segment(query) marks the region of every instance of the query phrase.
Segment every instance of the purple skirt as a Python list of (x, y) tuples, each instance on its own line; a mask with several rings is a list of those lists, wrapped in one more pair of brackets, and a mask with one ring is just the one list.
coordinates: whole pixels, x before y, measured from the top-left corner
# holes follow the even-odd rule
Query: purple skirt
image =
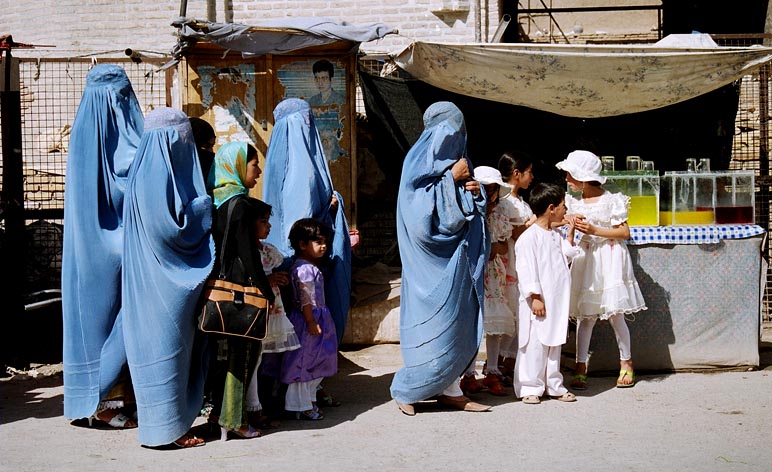
[(286, 384), (302, 382), (331, 376), (337, 373), (337, 352), (338, 348), (336, 330), (330, 312), (326, 307), (313, 309), (313, 314), (322, 331), (321, 336), (313, 336), (309, 334), (302, 313), (294, 309), (287, 315), (294, 327), (301, 344), (301, 348), (291, 351), (285, 352), (283, 356), (280, 381)]

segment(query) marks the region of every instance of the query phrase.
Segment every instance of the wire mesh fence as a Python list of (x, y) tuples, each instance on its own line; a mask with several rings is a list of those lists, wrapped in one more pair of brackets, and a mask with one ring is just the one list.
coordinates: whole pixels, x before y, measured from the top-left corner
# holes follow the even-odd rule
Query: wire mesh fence
[[(24, 202), (26, 251), (26, 291), (30, 293), (58, 288), (60, 284), (65, 180), (70, 131), (85, 87), (87, 72), (98, 62), (90, 58), (69, 58), (31, 59), (21, 58), (19, 62)], [(100, 58), (99, 63), (116, 63), (126, 70), (144, 114), (167, 103), (166, 77), (163, 73), (153, 73), (162, 63), (148, 62), (135, 63), (125, 57), (117, 58)], [(5, 231), (6, 222), (4, 218), (0, 222), (0, 230)], [(10, 276), (10, 271), (4, 270), (6, 276)], [(0, 162), (0, 175), (3, 170)]]

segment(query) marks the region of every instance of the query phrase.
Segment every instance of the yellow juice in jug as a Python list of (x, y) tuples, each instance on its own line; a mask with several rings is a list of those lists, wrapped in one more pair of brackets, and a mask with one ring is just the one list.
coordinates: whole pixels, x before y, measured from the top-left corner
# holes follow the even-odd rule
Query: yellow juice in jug
[(628, 217), (628, 224), (632, 226), (655, 226), (659, 224), (658, 217), (659, 211), (658, 206), (657, 197), (652, 195), (646, 196), (634, 196), (630, 197), (631, 201)]
[(680, 211), (672, 212), (668, 211), (660, 212), (660, 225), (666, 226), (669, 225), (707, 225), (714, 224), (715, 220), (715, 213), (711, 210), (704, 210), (702, 211)]

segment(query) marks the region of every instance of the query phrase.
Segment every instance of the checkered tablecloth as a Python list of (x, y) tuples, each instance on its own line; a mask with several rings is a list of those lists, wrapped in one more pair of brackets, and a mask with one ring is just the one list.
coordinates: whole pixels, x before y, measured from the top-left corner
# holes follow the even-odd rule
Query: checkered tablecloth
[(739, 239), (757, 236), (765, 233), (764, 229), (757, 225), (704, 225), (682, 226), (630, 226), (631, 238), (626, 242), (630, 245), (657, 244), (713, 244), (726, 239)]

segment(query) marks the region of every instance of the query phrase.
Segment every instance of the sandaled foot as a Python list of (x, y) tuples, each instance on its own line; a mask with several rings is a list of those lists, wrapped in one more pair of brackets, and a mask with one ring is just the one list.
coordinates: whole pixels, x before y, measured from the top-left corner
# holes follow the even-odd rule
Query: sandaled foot
[(563, 402), (574, 402), (578, 399), (576, 397), (573, 393), (569, 392), (567, 392), (563, 394), (558, 396), (550, 396), (550, 398)]
[(204, 440), (193, 435), (189, 433), (187, 433), (172, 443), (172, 445), (178, 448), (187, 448), (203, 446), (206, 442)]
[(522, 402), (526, 404), (540, 404), (541, 402), (539, 396), (535, 395), (528, 395), (522, 398)]
[(464, 396), (455, 396), (441, 395), (436, 399), (440, 405), (447, 406), (456, 409), (469, 412), (486, 412), (491, 410), (491, 406), (478, 403), (472, 401), (468, 398)]
[(395, 402), (402, 413), (408, 416), (415, 416), (416, 414), (414, 406), (411, 404), (404, 404), (399, 402), (395, 400)]
[(629, 388), (634, 386), (636, 381), (635, 380), (635, 375), (633, 371), (625, 369), (621, 369), (616, 384), (616, 388)]
[(574, 374), (570, 385), (571, 389), (576, 390), (585, 390), (588, 388), (587, 379), (587, 374)]
[(460, 387), (464, 395), (473, 394), (478, 393), (484, 389), (483, 385), (477, 380), (475, 376), (471, 375), (465, 375), (460, 382)]
[(89, 419), (89, 426), (93, 426), (93, 421), (95, 420), (99, 423), (109, 426), (116, 429), (129, 429), (136, 428), (138, 425), (137, 421), (133, 420), (116, 409), (108, 409), (99, 411)]
[(484, 386), (488, 388), (489, 393), (498, 396), (506, 396), (508, 393), (506, 389), (502, 384), (498, 374), (489, 373), (482, 382)]
[(300, 412), (295, 412), (295, 418), (299, 420), (308, 420), (315, 421), (324, 419), (323, 414), (318, 410), (311, 409), (313, 410), (308, 410)]
[(280, 426), (280, 422), (266, 415), (262, 414), (262, 411), (258, 411), (254, 412), (248, 412), (248, 423), (256, 429), (276, 429)]
[(226, 441), (231, 438), (246, 439), (250, 439), (260, 437), (262, 434), (260, 430), (255, 429), (251, 426), (234, 429), (228, 429), (224, 427), (221, 427), (221, 440)]

